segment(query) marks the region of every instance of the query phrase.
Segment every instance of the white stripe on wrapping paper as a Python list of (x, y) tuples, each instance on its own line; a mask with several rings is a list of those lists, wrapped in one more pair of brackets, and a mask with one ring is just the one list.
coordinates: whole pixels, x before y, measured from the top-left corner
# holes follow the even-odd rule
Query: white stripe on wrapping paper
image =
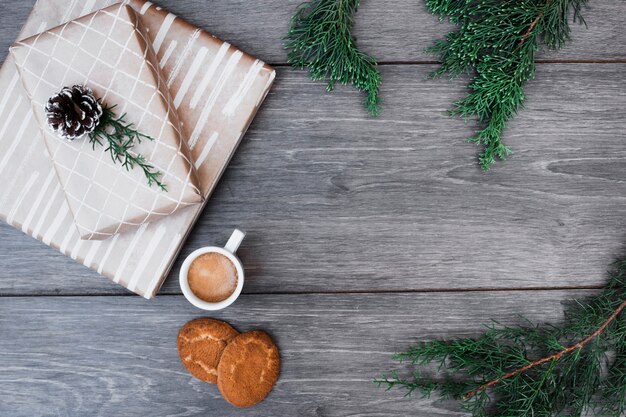
[(208, 48), (202, 47), (198, 52), (193, 60), (192, 64), (187, 72), (179, 89), (174, 99), (174, 107), (178, 108), (191, 85), (194, 78), (197, 74), (202, 64), (208, 53)]
[(226, 83), (226, 82), (234, 71), (243, 54), (242, 52), (237, 50), (232, 54), (209, 97), (190, 137), (189, 143), (189, 147), (193, 149), (199, 138), (207, 122), (213, 107)]
[(55, 235), (63, 221), (66, 217), (68, 213), (68, 208), (67, 204), (63, 204), (50, 226), (45, 233), (43, 237), (42, 242), (49, 246), (52, 239)]
[[(6, 120), (4, 125), (0, 131), (0, 137), (3, 137), (8, 127), (12, 125), (11, 121), (12, 122), (22, 100), (22, 97), (19, 97), (17, 101), (13, 107)], [(14, 140), (14, 145), (16, 141), (17, 142), (18, 141)], [(8, 159), (6, 157), (6, 155), (4, 159)]]
[(119, 265), (116, 269), (115, 275), (113, 279), (114, 282), (119, 283), (120, 279), (123, 274), (127, 264), (138, 242), (147, 228), (149, 223), (143, 223), (137, 230), (130, 244), (126, 249), (123, 257)]
[(176, 17), (174, 14), (168, 13), (155, 37), (153, 44), (154, 49), (157, 54), (159, 53), (161, 47), (164, 40)]
[[(13, 138), (13, 141), (9, 149), (5, 154), (3, 158), (0, 162), (0, 172), (2, 171), (10, 159), (20, 141), (18, 136)], [(11, 123), (14, 116), (19, 107), (20, 102), (21, 104), (22, 97), (19, 97), (12, 110), (6, 120), (4, 125), (0, 131), (0, 137), (4, 137), (5, 132), (12, 123)], [(28, 116), (25, 120), (30, 119)]]
[(85, 15), (92, 11), (94, 7), (95, 3), (95, 0), (87, 0), (81, 12), (81, 16)]
[(256, 59), (246, 74), (243, 81), (239, 86), (237, 90), (224, 107), (223, 106), (222, 112), (225, 116), (230, 117), (232, 116), (248, 93), (250, 89), (264, 65), (264, 63)]
[[(33, 115), (33, 111), (30, 111), (27, 117), (23, 119), (21, 124), (17, 131), (15, 136), (11, 145), (4, 155), (3, 159), (0, 162), (0, 172), (2, 172), (13, 155), (16, 150), (18, 146), (21, 142), (25, 132), (26, 128), (30, 126), (30, 122)], [(32, 140), (31, 138), (33, 144), (42, 139), (38, 132)], [(8, 127), (9, 123), (8, 121), (4, 128), (0, 134), (2, 138), (5, 132), (3, 131)], [(20, 166), (22, 166), (25, 161), (21, 161)], [(29, 151), (30, 154), (30, 148)]]
[(87, 241), (79, 238), (73, 248), (71, 252), (70, 257), (75, 260), (76, 260), (77, 257), (81, 247)]
[(121, 234), (115, 234), (113, 238), (109, 244), (107, 249), (104, 255), (100, 261), (97, 271), (100, 275), (101, 274), (112, 251), (120, 235)]
[(216, 55), (212, 61), (203, 78), (198, 85), (192, 98), (190, 102), (190, 108), (194, 110), (198, 103), (208, 86), (210, 82), (213, 78), (216, 71), (230, 47), (230, 43), (224, 42), (219, 49)]
[(219, 135), (218, 132), (213, 132), (213, 133), (204, 146), (200, 154), (196, 160), (194, 166), (197, 170), (203, 164), (209, 154), (209, 153), (211, 149), (215, 143)]
[(270, 73), (263, 90), (265, 94), (261, 94), (257, 96), (257, 100), (255, 106), (257, 108), (260, 106), (261, 102), (265, 99), (269, 92), (270, 87), (275, 79), (276, 73), (273, 69)]
[(143, 6), (141, 8), (139, 12), (140, 14), (144, 15), (148, 9), (152, 6), (152, 3), (150, 2), (145, 2)]
[(64, 254), (68, 255), (66, 252), (71, 239), (73, 236), (75, 232), (74, 227), (71, 228), (67, 230), (65, 235), (60, 246), (59, 251), (63, 253)]
[(21, 230), (25, 233), (27, 233), (29, 227), (34, 217), (36, 212), (38, 211), (44, 197), (52, 181), (55, 176), (54, 170), (50, 170), (41, 188), (35, 201), (32, 205), (22, 225), (22, 229)]
[(63, 18), (61, 23), (63, 23), (67, 22), (72, 14), (73, 10), (77, 3), (77, 0), (72, 0), (72, 1)]
[(145, 295), (146, 299), (151, 297), (155, 291), (161, 280), (161, 275), (166, 269), (166, 265), (169, 259), (172, 259), (175, 251), (179, 244), (182, 238), (182, 234), (178, 233), (174, 237), (170, 242), (170, 244), (166, 252), (162, 253), (162, 261), (157, 269), (158, 273), (154, 274), (154, 275), (146, 289)]
[(84, 260), (83, 263), (84, 265), (91, 268), (91, 265), (94, 258), (97, 252), (102, 245), (103, 241), (101, 240), (97, 240), (99, 241), (91, 241), (91, 247), (86, 255)]
[(3, 113), (9, 99), (9, 98), (13, 98), (13, 91), (16, 85), (19, 78), (17, 71), (16, 72), (11, 80), (3, 97), (2, 101), (0, 101), (0, 114), (2, 114)]
[(17, 212), (25, 197), (30, 190), (34, 184), (39, 175), (39, 171), (34, 171), (31, 175), (27, 182), (24, 186), (8, 215), (6, 220), (8, 224), (12, 225), (15, 215)]
[[(39, 219), (34, 229), (33, 230), (32, 234), (36, 239), (39, 235), (39, 233), (50, 210), (52, 205), (56, 200), (58, 194), (60, 190), (60, 185), (61, 184), (57, 183), (53, 191), (52, 196), (48, 200), (43, 212), (39, 217)], [(54, 172), (54, 170), (51, 171)]]
[[(36, 148), (41, 148), (40, 136), (38, 132), (34, 140), (30, 141), (30, 145), (23, 156), (19, 159), (19, 163), (17, 167), (14, 167), (12, 173), (17, 174), (24, 172), (24, 167), (31, 161), (31, 157)], [(0, 195), (0, 206), (4, 206), (6, 204), (6, 200), (13, 194), (13, 190), (17, 185), (17, 181), (8, 181), (10, 188)], [(14, 140), (14, 144), (20, 142), (29, 123), (32, 113), (29, 113), (29, 116), (24, 119), (15, 139)], [(8, 152), (7, 155), (11, 155)]]
[(136, 291), (137, 284), (146, 267), (154, 254), (154, 253), (164, 237), (167, 231), (167, 227), (160, 225), (157, 229), (154, 235), (151, 239), (148, 245), (145, 250), (140, 257), (140, 261), (132, 275), (127, 288), (132, 291)]
[(164, 67), (171, 56), (177, 45), (177, 41), (176, 40), (172, 40), (169, 45), (159, 63), (160, 69), (164, 68)]
[(176, 62), (167, 79), (166, 83), (168, 87), (170, 87), (178, 75), (188, 55), (191, 51), (193, 46), (199, 37), (200, 35), (200, 29), (196, 29), (190, 36), (188, 41), (180, 55), (177, 58)]

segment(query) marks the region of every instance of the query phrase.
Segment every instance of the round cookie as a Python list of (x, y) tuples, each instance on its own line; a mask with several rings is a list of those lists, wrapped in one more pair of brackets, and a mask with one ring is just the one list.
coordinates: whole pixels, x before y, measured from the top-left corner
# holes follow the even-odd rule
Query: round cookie
[(180, 330), (178, 334), (177, 343), (179, 355), (183, 364), (190, 374), (199, 379), (206, 382), (215, 384), (217, 381), (217, 368), (224, 349), (230, 341), (240, 333), (226, 323), (221, 321), (208, 318), (199, 318), (187, 322)]
[(280, 360), (278, 348), (268, 334), (262, 331), (255, 330), (241, 334), (232, 339), (223, 352), (218, 368), (218, 387), (225, 400), (237, 407), (249, 407), (261, 402), (271, 391), (278, 378), (280, 370)]

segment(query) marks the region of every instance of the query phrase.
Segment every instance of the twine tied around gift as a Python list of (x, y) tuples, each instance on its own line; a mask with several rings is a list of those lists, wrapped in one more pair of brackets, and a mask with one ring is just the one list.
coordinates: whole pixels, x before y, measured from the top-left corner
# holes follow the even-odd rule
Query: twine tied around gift
[(105, 152), (109, 152), (114, 163), (120, 163), (123, 168), (130, 170), (137, 167), (142, 170), (150, 187), (155, 185), (163, 191), (167, 191), (167, 187), (160, 179), (163, 174), (147, 161), (143, 155), (132, 152), (132, 148), (144, 140), (155, 141), (152, 137), (138, 132), (133, 125), (125, 120), (126, 112), (118, 117), (114, 111), (115, 105), (110, 106), (95, 97), (92, 90), (88, 87), (83, 85), (75, 85), (71, 87), (63, 87), (60, 92), (50, 97), (45, 107), (46, 118), (49, 127), (58, 137), (71, 141), (87, 137), (94, 150), (98, 146), (106, 146)]

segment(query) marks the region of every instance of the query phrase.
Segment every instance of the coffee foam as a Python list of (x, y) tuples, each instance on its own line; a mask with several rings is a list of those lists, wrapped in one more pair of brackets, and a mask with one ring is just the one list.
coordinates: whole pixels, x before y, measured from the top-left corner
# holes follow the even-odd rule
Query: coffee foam
[(212, 252), (201, 255), (194, 259), (189, 268), (188, 275), (188, 281), (191, 291), (199, 298), (205, 301), (214, 303), (223, 301), (236, 291), (238, 280), (238, 275), (236, 267), (229, 258), (219, 253)]

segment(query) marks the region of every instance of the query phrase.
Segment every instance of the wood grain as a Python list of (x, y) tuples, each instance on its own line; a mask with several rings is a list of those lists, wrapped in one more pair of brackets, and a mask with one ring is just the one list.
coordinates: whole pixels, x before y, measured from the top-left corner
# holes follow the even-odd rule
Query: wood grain
[(410, 370), (390, 360), (392, 352), (404, 350), (417, 341), (448, 337), (477, 335), (486, 321), (495, 317), (504, 324), (520, 323), (519, 313), (532, 320), (558, 322), (562, 316), (562, 300), (583, 294), (563, 291), (527, 292), (503, 293), (384, 294), (370, 295), (296, 295), (244, 296), (231, 307), (214, 316), (228, 321), (239, 330), (264, 329), (276, 339), (282, 358), (282, 373), (277, 385), (268, 398), (256, 407), (237, 411), (222, 400), (216, 387), (194, 379), (184, 369), (177, 355), (176, 334), (185, 321), (203, 315), (181, 296), (164, 296), (148, 301), (133, 297), (8, 297), (0, 302), (0, 415), (13, 417), (42, 415), (81, 416), (148, 415), (153, 416), (298, 416), (302, 417), (393, 416), (438, 417), (461, 416), (456, 403), (437, 400), (404, 399), (401, 392), (387, 392), (374, 386), (372, 379), (395, 368), (403, 375)]
[[(606, 266), (622, 253), (626, 223), (625, 145), (626, 117), (626, 64), (542, 64), (537, 79), (529, 84), (527, 108), (513, 122), (505, 137), (515, 154), (486, 175), (476, 167), (476, 146), (462, 142), (473, 131), (475, 124), (449, 118), (444, 111), (464, 92), (464, 81), (429, 80), (426, 75), (435, 66), (384, 66), (384, 113), (377, 119), (368, 118), (361, 106), (359, 93), (343, 87), (333, 94), (323, 94), (321, 84), (310, 82), (304, 73), (281, 68), (275, 85), (183, 250), (182, 257), (201, 245), (224, 243), (235, 225), (249, 232), (239, 252), (248, 272), (245, 289), (247, 293), (463, 289), (598, 286), (604, 282)], [(96, 274), (3, 224), (0, 228), (0, 294), (89, 294), (125, 292)], [(163, 290), (167, 293), (179, 292), (176, 276), (180, 260)]]
[[(286, 63), (286, 54), (282, 46), (290, 19), (302, 0), (259, 0), (252, 2), (244, 0), (216, 0), (209, 2), (167, 0), (158, 3), (221, 38), (229, 41), (246, 51), (270, 63)], [(437, 38), (444, 37), (451, 27), (428, 13), (422, 0), (364, 0), (356, 17), (354, 35), (360, 47), (381, 62), (408, 62), (431, 61), (436, 58), (424, 52)], [(584, 15), (589, 27), (573, 25), (573, 42), (562, 51), (555, 53), (545, 52), (540, 56), (544, 59), (569, 60), (605, 60), (626, 59), (626, 30), (620, 18), (626, 11), (626, 0), (595, 0)]]
[[(391, 369), (409, 372), (390, 360), (390, 353), (408, 348), (415, 341), (475, 335), (491, 317), (509, 325), (518, 322), (520, 314), (536, 321), (558, 321), (562, 316), (561, 301), (591, 292), (578, 290), (540, 290), (548, 288), (601, 286), (609, 263), (624, 252), (626, 221), (626, 89), (626, 29), (621, 20), (626, 11), (626, 0), (594, 0), (585, 15), (590, 28), (574, 26), (573, 41), (562, 52), (542, 52), (536, 81), (529, 83), (527, 108), (511, 124), (505, 138), (516, 154), (486, 175), (475, 166), (476, 147), (462, 142), (476, 127), (447, 117), (444, 111), (464, 93), (465, 81), (427, 80), (433, 58), (423, 51), (451, 27), (425, 12), (422, 0), (364, 0), (355, 22), (358, 45), (382, 62), (384, 111), (379, 119), (365, 116), (358, 93), (347, 87), (325, 95), (323, 84), (310, 82), (305, 73), (279, 68), (278, 80), (183, 250), (181, 258), (199, 246), (224, 243), (236, 225), (249, 232), (239, 253), (246, 266), (245, 294), (232, 306), (216, 315), (243, 331), (259, 327), (274, 335), (282, 351), (282, 378), (267, 400), (253, 409), (235, 410), (221, 400), (217, 389), (190, 377), (179, 362), (175, 346), (176, 331), (189, 319), (204, 315), (179, 295), (162, 295), (151, 301), (123, 296), (130, 293), (4, 223), (0, 224), (0, 416), (30, 417), (34, 415), (89, 416), (132, 415), (169, 416), (395, 416), (438, 417), (463, 415), (456, 404), (439, 400), (403, 399), (400, 393), (377, 390), (370, 380)], [(281, 42), (298, 0), (177, 0), (157, 0), (158, 4), (270, 63), (284, 66), (287, 59)], [(0, 0), (0, 61), (4, 58), (35, 0)], [(176, 276), (180, 259), (160, 294), (179, 294)]]
[[(216, 0), (208, 1), (186, 0), (158, 0), (156, 3), (225, 40), (269, 63), (281, 64), (286, 62), (286, 52), (281, 48), (291, 17), (302, 0)], [(437, 59), (424, 51), (438, 38), (444, 37), (451, 27), (428, 13), (422, 0), (364, 0), (356, 18), (354, 34), (360, 47), (381, 62), (422, 62)], [(589, 26), (573, 25), (572, 42), (560, 52), (543, 52), (540, 58), (552, 60), (626, 60), (626, 28), (622, 23), (622, 17), (626, 12), (626, 0), (594, 0), (583, 14)], [(1, 0), (2, 12), (0, 16), (0, 60), (4, 60), (8, 46), (12, 43), (34, 0)]]
[(21, 28), (24, 24), (36, 0), (0, 0), (0, 62), (3, 62), (8, 54), (8, 50), (10, 46), (15, 40)]

